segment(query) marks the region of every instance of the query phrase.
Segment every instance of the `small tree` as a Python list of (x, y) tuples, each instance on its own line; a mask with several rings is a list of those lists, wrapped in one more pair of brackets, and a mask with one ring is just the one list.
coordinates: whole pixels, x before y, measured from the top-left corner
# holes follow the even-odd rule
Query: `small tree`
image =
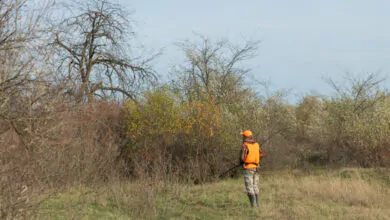
[[(246, 42), (241, 45), (234, 45), (225, 40), (213, 41), (205, 37), (200, 37), (200, 42), (191, 42), (187, 41), (179, 44), (185, 55), (185, 63), (179, 65), (172, 74), (172, 87), (176, 91), (183, 106), (188, 106), (189, 112), (188, 118), (194, 121), (189, 126), (188, 132), (181, 142), (177, 144), (177, 148), (185, 148), (193, 170), (192, 174), (195, 181), (203, 181), (212, 176), (216, 176), (220, 170), (226, 169), (225, 165), (236, 161), (237, 151), (241, 141), (239, 137), (240, 126), (250, 118), (256, 118), (258, 102), (255, 94), (246, 83), (250, 81), (250, 70), (241, 64), (254, 57), (257, 51), (259, 42), (253, 41)], [(257, 124), (253, 119), (246, 127)]]
[[(172, 87), (181, 94), (181, 100), (185, 102), (198, 104), (203, 102), (210, 108), (215, 109), (219, 116), (228, 118), (229, 122), (221, 120), (218, 132), (215, 125), (210, 125), (210, 129), (215, 133), (223, 133), (220, 137), (228, 143), (232, 143), (231, 138), (235, 136), (240, 129), (243, 129), (243, 123), (251, 121), (244, 126), (251, 126), (255, 124), (256, 112), (259, 103), (255, 94), (247, 83), (250, 82), (250, 70), (241, 64), (254, 57), (258, 48), (259, 42), (255, 41), (250, 41), (246, 42), (242, 45), (234, 45), (225, 40), (213, 41), (205, 37), (200, 37), (200, 42), (191, 42), (187, 41), (179, 45), (185, 54), (185, 63), (178, 66), (172, 74)], [(226, 144), (225, 148), (230, 148)]]

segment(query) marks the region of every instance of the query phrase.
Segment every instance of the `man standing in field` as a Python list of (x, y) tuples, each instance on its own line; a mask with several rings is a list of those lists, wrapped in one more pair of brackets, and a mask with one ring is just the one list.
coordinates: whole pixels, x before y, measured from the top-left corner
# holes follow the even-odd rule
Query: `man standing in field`
[(243, 136), (243, 143), (241, 148), (240, 157), (240, 162), (244, 169), (244, 180), (246, 189), (251, 206), (254, 207), (255, 203), (258, 208), (259, 206), (259, 190), (258, 186), (259, 182), (258, 170), (261, 157), (265, 157), (265, 153), (261, 151), (259, 143), (255, 141), (252, 133), (249, 129), (239, 133)]

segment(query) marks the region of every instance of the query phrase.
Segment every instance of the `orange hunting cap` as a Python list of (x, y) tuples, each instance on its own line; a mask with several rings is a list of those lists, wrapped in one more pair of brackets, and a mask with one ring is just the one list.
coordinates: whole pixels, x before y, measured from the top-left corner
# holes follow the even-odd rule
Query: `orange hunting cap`
[(240, 132), (240, 134), (245, 136), (246, 137), (252, 136), (253, 135), (251, 131), (250, 130), (246, 130), (242, 132)]

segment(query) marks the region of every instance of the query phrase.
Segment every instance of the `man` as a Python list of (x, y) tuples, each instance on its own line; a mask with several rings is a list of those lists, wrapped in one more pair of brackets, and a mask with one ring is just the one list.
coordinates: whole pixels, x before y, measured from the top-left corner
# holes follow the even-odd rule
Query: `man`
[(244, 169), (244, 180), (246, 189), (251, 206), (254, 207), (255, 202), (258, 208), (259, 206), (259, 190), (258, 186), (259, 180), (258, 171), (259, 167), (260, 159), (265, 156), (265, 153), (261, 151), (259, 143), (255, 141), (252, 133), (249, 129), (239, 133), (243, 136), (243, 143), (241, 148), (240, 157), (240, 162)]

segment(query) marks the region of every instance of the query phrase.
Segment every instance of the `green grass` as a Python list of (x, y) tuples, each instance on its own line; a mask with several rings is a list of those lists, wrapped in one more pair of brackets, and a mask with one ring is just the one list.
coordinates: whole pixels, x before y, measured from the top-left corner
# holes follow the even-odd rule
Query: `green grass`
[(242, 178), (225, 180), (214, 183), (199, 185), (188, 185), (153, 183), (153, 181), (129, 183), (118, 183), (97, 187), (90, 187), (80, 186), (59, 194), (51, 195), (41, 205), (37, 213), (38, 219), (261, 219), (390, 219), (390, 189), (389, 178), (390, 172), (381, 170), (365, 169), (343, 169), (335, 171), (328, 171), (315, 174), (303, 174), (299, 172), (263, 172), (260, 179), (261, 201), (261, 207), (252, 209), (249, 205)]

